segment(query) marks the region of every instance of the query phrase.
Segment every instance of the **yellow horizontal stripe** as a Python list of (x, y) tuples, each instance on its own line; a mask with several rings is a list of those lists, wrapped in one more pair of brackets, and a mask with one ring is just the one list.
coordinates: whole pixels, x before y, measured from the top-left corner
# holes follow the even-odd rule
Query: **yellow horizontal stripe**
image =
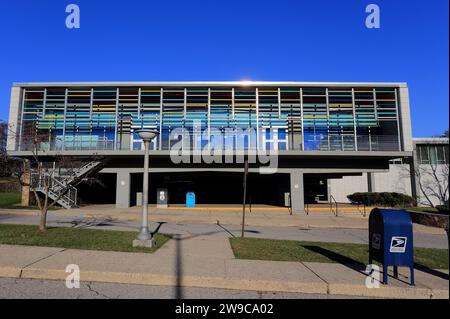
[(55, 115), (49, 116), (51, 115), (47, 115), (43, 118), (47, 119), (51, 119), (64, 118), (64, 115)]
[[(191, 210), (196, 211), (194, 210), (201, 211), (209, 210), (222, 211), (242, 211), (242, 207), (224, 207), (204, 206), (200, 206), (193, 208), (183, 207), (178, 206), (169, 207), (164, 209), (171, 210)], [(286, 207), (252, 207), (252, 211), (287, 211), (290, 210)], [(362, 210), (356, 207), (348, 206), (338, 208), (343, 211), (358, 211)], [(312, 211), (330, 211), (329, 207), (310, 207), (309, 210)], [(367, 208), (367, 211), (370, 211), (370, 208)], [(363, 217), (361, 216), (354, 216), (357, 217)], [(345, 217), (350, 217), (349, 215)]]

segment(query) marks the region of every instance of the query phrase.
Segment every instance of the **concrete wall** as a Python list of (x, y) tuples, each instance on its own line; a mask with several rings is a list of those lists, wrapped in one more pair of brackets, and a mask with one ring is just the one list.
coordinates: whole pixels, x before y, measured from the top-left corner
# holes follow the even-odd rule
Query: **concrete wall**
[(409, 165), (395, 165), (391, 164), (390, 167), (389, 172), (383, 173), (373, 173), (375, 187), (374, 192), (392, 192), (401, 193), (412, 196), (411, 187), (411, 181), (409, 171)]
[[(409, 165), (405, 164), (401, 165), (397, 165), (391, 164), (388, 172), (380, 173), (372, 173), (373, 179), (373, 192), (393, 192), (402, 193), (413, 197)], [(368, 192), (368, 184), (367, 173), (361, 176), (348, 176), (341, 179), (330, 179), (328, 182), (330, 193), (335, 197), (338, 202), (349, 203), (347, 195), (357, 192)], [(419, 165), (420, 177), (420, 182), (417, 183), (418, 202), (419, 206), (430, 206), (429, 199), (434, 206), (443, 204), (438, 197), (432, 195), (434, 192), (438, 192), (438, 183), (432, 172), (431, 165)], [(438, 178), (439, 182), (444, 189), (448, 183), (448, 165), (437, 165), (435, 173)], [(428, 201), (419, 185), (425, 190), (429, 200)]]
[(337, 202), (344, 203), (348, 203), (349, 201), (347, 195), (357, 192), (367, 192), (368, 190), (367, 174), (363, 172), (362, 176), (345, 176), (341, 179), (328, 179), (329, 193), (331, 195), (333, 195)]
[[(373, 177), (372, 178), (373, 192), (394, 192), (406, 194), (412, 196), (411, 187), (411, 182), (409, 174), (409, 165), (397, 165), (391, 164), (388, 172), (371, 173)], [(347, 176), (340, 179), (329, 179), (330, 194), (334, 196), (338, 202), (349, 203), (347, 195), (357, 192), (365, 192), (369, 191), (367, 174), (365, 173), (361, 176)]]
[(11, 91), (9, 116), (8, 127), (7, 151), (16, 151), (17, 140), (19, 133), (20, 126), (19, 123), (20, 115), (21, 89), (20, 87), (13, 87)]
[(398, 91), (399, 93), (398, 99), (399, 103), (400, 132), (402, 137), (403, 151), (412, 152), (413, 150), (413, 144), (412, 131), (410, 110), (409, 91), (408, 87), (405, 85), (404, 87), (400, 87)]

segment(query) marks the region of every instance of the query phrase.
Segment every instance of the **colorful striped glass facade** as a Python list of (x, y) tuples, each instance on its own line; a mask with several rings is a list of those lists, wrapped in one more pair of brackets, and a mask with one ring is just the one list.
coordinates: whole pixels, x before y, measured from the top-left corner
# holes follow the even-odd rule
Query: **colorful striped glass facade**
[(223, 138), (229, 138), (234, 130), (251, 130), (256, 143), (233, 144), (235, 148), (249, 148), (306, 151), (401, 151), (400, 141), (398, 87), (286, 86), (221, 85), (209, 86), (168, 86), (80, 87), (23, 87), (20, 115), (21, 123), (19, 148), (24, 151), (29, 147), (26, 136), (31, 132), (37, 132), (41, 138), (42, 149), (58, 150), (141, 150), (142, 144), (134, 130), (141, 128), (148, 128), (160, 131), (160, 135), (153, 143), (153, 150), (169, 150), (174, 143), (170, 136), (174, 129), (183, 128), (190, 134), (196, 130), (209, 131), (213, 129), (223, 132)]

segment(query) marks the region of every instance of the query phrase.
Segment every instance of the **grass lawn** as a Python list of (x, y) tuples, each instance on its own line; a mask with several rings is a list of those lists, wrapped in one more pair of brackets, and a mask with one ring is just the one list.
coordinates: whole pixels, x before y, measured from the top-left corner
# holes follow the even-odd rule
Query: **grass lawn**
[[(319, 262), (328, 263), (361, 264), (368, 265), (368, 245), (360, 244), (332, 243), (309, 242), (280, 240), (249, 238), (231, 238), (230, 241), (232, 249), (236, 258), (241, 259), (283, 261)], [(416, 267), (425, 267), (435, 269), (448, 269), (449, 261), (448, 249), (418, 248), (414, 248), (414, 256)]]
[[(21, 202), (21, 193), (19, 192), (0, 192), (0, 209), (34, 209), (38, 210), (39, 208), (36, 206), (20, 206)], [(54, 206), (49, 209), (50, 210), (56, 210), (60, 209), (60, 207)], [(29, 196), (33, 196), (32, 194)]]
[(151, 253), (155, 251), (172, 237), (165, 234), (155, 234), (155, 246), (151, 248), (136, 248), (132, 247), (132, 241), (137, 237), (137, 232), (119, 231), (78, 228), (66, 228), (58, 227), (50, 228), (44, 233), (40, 233), (37, 226), (23, 225), (12, 225), (0, 224), (0, 244), (39, 246), (94, 250), (129, 252), (144, 252)]
[(0, 192), (0, 208), (9, 208), (12, 206), (17, 205), (21, 203), (21, 193), (15, 192), (9, 192), (11, 193), (4, 192)]
[(428, 207), (411, 207), (409, 208), (404, 208), (408, 211), (415, 212), (435, 213), (439, 213), (439, 212), (436, 208)]

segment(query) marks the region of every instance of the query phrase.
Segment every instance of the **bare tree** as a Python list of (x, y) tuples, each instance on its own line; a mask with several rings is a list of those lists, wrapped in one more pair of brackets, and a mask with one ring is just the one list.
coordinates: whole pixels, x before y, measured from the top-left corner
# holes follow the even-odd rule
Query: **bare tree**
[[(70, 190), (71, 186), (65, 183), (62, 174), (67, 175), (73, 174), (75, 169), (84, 165), (86, 161), (76, 161), (64, 155), (59, 155), (52, 157), (47, 161), (42, 160), (46, 146), (48, 144), (49, 138), (47, 133), (41, 133), (35, 129), (24, 130), (22, 134), (21, 142), (25, 150), (31, 152), (31, 157), (20, 160), (18, 164), (12, 167), (13, 173), (12, 175), (18, 178), (22, 186), (28, 186), (33, 195), (40, 212), (40, 217), (39, 230), (44, 233), (47, 228), (47, 222), (48, 210), (57, 204)], [(87, 158), (87, 160), (101, 160), (94, 158)], [(55, 185), (57, 190), (55, 192)]]
[(8, 157), (6, 151), (7, 134), (8, 124), (4, 122), (0, 121), (0, 175), (1, 177), (8, 176), (8, 171), (7, 167)]
[[(94, 169), (83, 174), (83, 179), (75, 174), (76, 170), (82, 167), (89, 162), (104, 162), (104, 157), (100, 156), (91, 156), (80, 159), (76, 159), (62, 155), (46, 156), (45, 152), (51, 149), (51, 137), (49, 132), (42, 132), (32, 127), (24, 129), (20, 135), (5, 124), (6, 126), (5, 132), (16, 135), (17, 140), (20, 137), (21, 149), (28, 151), (32, 154), (25, 158), (14, 158), (7, 155), (6, 148), (0, 151), (0, 163), (5, 169), (5, 174), (16, 178), (22, 187), (29, 187), (29, 190), (33, 193), (35, 202), (39, 209), (40, 213), (40, 217), (39, 230), (43, 232), (47, 230), (47, 220), (48, 210), (57, 204), (70, 190), (74, 186), (82, 181), (87, 182), (91, 184), (100, 183), (98, 179), (89, 175), (96, 171)], [(6, 134), (1, 134), (0, 139), (4, 139), (6, 144)], [(70, 181), (66, 183), (65, 177), (72, 177)], [(42, 160), (46, 157), (47, 161)]]
[[(41, 144), (47, 140), (47, 135), (39, 133), (36, 129), (30, 129), (22, 133), (22, 143), (24, 144), (28, 151), (31, 151), (31, 158), (23, 160), (23, 164), (21, 168), (17, 168), (17, 177), (18, 175), (22, 185), (29, 186), (34, 196), (35, 201), (40, 211), (40, 218), (39, 229), (41, 232), (45, 232), (47, 228), (47, 220), (48, 210), (57, 204), (57, 203), (65, 194), (68, 190), (68, 188), (62, 188), (52, 200), (49, 195), (51, 187), (53, 186), (55, 175), (59, 166), (59, 159), (56, 159), (55, 162), (44, 162), (40, 160)], [(24, 178), (25, 174), (30, 174), (29, 178)], [(39, 192), (40, 192), (44, 195), (40, 196)]]
[(431, 207), (435, 207), (434, 203), (439, 201), (439, 205), (448, 205), (449, 197), (449, 164), (433, 164), (422, 164), (417, 167), (414, 172), (416, 177), (418, 186), (423, 199), (420, 203)]

